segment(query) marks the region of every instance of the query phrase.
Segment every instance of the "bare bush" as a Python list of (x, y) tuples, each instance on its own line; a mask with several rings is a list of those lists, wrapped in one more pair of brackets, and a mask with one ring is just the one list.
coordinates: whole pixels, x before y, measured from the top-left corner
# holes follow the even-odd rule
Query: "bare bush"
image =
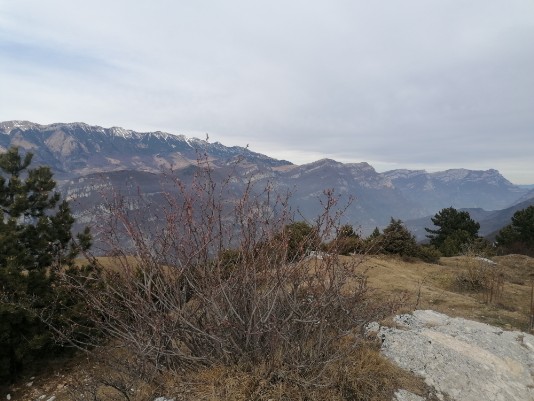
[(472, 253), (468, 253), (465, 268), (457, 273), (455, 280), (456, 285), (460, 290), (481, 293), (483, 297), (483, 302), (490, 304), (499, 301), (502, 297), (504, 286), (504, 274), (497, 264), (490, 260)]
[[(288, 229), (294, 222), (294, 216), (288, 205), (288, 194), (280, 194), (268, 183), (258, 190), (253, 184), (254, 176), (242, 181), (233, 170), (225, 177), (214, 177), (214, 169), (203, 159), (188, 183), (169, 175), (165, 185), (172, 184), (177, 191), (164, 191), (165, 203), (157, 205), (153, 217), (164, 221), (159, 226), (147, 224), (147, 216), (138, 216), (129, 199), (120, 194), (112, 194), (105, 210), (106, 216), (101, 233), (109, 247), (110, 258), (91, 258), (101, 272), (90, 279), (72, 274), (66, 277), (72, 289), (84, 297), (91, 323), (111, 345), (125, 349), (134, 356), (128, 363), (148, 381), (165, 371), (180, 372), (214, 364), (249, 366), (261, 364), (282, 377), (300, 377), (302, 387), (324, 382), (325, 374), (333, 362), (340, 360), (347, 347), (338, 347), (340, 339), (367, 323), (390, 313), (395, 306), (384, 301), (379, 305), (369, 302), (365, 277), (359, 273), (360, 258), (341, 260), (335, 252), (321, 254), (321, 258), (306, 256), (332, 234), (339, 225), (340, 211), (333, 191), (325, 191), (322, 199), (323, 213), (310, 225), (313, 229), (295, 238), (295, 230)], [(147, 201), (139, 194), (137, 204)]]

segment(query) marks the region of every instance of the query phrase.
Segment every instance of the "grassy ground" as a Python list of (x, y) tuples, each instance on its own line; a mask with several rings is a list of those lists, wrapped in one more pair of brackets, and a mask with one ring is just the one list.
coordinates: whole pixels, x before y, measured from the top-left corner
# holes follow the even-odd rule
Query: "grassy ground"
[[(431, 309), (456, 317), (462, 317), (502, 327), (509, 330), (516, 329), (527, 331), (529, 322), (531, 283), (534, 273), (534, 259), (519, 254), (491, 258), (498, 264), (485, 266), (485, 261), (465, 256), (442, 258), (439, 265), (416, 262), (405, 262), (398, 258), (386, 257), (371, 257), (362, 264), (367, 270), (369, 286), (375, 289), (375, 296), (381, 297), (404, 293), (409, 297), (408, 309)], [(485, 290), (473, 291), (459, 287), (457, 278), (459, 274), (464, 274), (471, 269), (480, 267), (486, 269), (497, 270), (498, 274), (502, 274), (504, 280), (502, 291), (494, 296), (493, 302), (487, 302), (488, 295)]]
[[(372, 291), (371, 296), (378, 300), (394, 297), (407, 299), (405, 310), (422, 309), (432, 309), (456, 317), (463, 317), (510, 329), (527, 330), (531, 311), (531, 287), (534, 276), (534, 259), (519, 254), (491, 258), (495, 265), (473, 257), (464, 256), (441, 259), (439, 264), (430, 264), (417, 261), (404, 261), (397, 257), (376, 256), (365, 258), (360, 267), (368, 277), (368, 284)], [(160, 388), (173, 388), (176, 399), (221, 401), (226, 400), (276, 400), (337, 399), (325, 389), (318, 388), (314, 390), (317, 394), (305, 394), (297, 390), (298, 386), (288, 386), (289, 380), (265, 380), (270, 375), (259, 366), (242, 370), (216, 367), (192, 374), (185, 374), (181, 378), (166, 377)], [(387, 386), (402, 386), (422, 395), (426, 390), (421, 381), (393, 366), (382, 358), (373, 344), (369, 344), (365, 347), (356, 349), (349, 360), (340, 361), (341, 367), (332, 372), (340, 386), (361, 388), (359, 399), (349, 394), (347, 399), (382, 400)], [(42, 400), (47, 401), (52, 395), (56, 396), (55, 401), (77, 400), (72, 393), (74, 388), (79, 396), (84, 388), (90, 395), (93, 384), (90, 378), (100, 375), (113, 381), (109, 371), (117, 371), (81, 355), (78, 359), (52, 365), (49, 373), (32, 379), (27, 378), (9, 390), (12, 400), (34, 400), (44, 395)], [(486, 290), (479, 288), (475, 290), (467, 288), (459, 277), (489, 273), (498, 278), (497, 287), (491, 294)], [(135, 390), (128, 395), (132, 401), (153, 400), (160, 390), (156, 387), (144, 387), (134, 381), (122, 380)], [(100, 386), (98, 392), (99, 400), (127, 400), (112, 386)]]

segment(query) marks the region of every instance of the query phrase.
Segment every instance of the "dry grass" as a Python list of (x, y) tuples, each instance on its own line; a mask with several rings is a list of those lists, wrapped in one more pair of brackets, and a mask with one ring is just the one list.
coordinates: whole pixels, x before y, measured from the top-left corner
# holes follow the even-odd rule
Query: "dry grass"
[(355, 342), (349, 337), (338, 346), (351, 348), (344, 357), (329, 365), (323, 379), (314, 382), (311, 377), (303, 377), (296, 372), (281, 368), (273, 372), (265, 365), (261, 364), (253, 366), (240, 365), (228, 366), (214, 366), (183, 373), (183, 375), (169, 374), (163, 375), (149, 385), (137, 377), (132, 377), (131, 372), (124, 372), (114, 364), (118, 358), (125, 358), (124, 352), (108, 349), (105, 364), (98, 355), (88, 358), (81, 358), (65, 367), (55, 369), (52, 374), (35, 379), (31, 388), (22, 384), (15, 391), (11, 391), (12, 401), (36, 399), (45, 394), (47, 400), (53, 393), (56, 401), (78, 401), (87, 400), (110, 401), (150, 401), (160, 396), (172, 397), (177, 401), (183, 400), (194, 401), (290, 401), (311, 401), (320, 400), (343, 401), (347, 400), (364, 401), (375, 401), (390, 400), (397, 388), (404, 388), (418, 395), (429, 397), (429, 391), (423, 380), (397, 367), (379, 353), (379, 345), (375, 342)]
[[(317, 400), (330, 400), (335, 401), (350, 400), (373, 401), (389, 400), (397, 388), (405, 388), (422, 395), (428, 393), (422, 380), (415, 377), (400, 369), (379, 354), (376, 344), (366, 343), (357, 347), (345, 357), (329, 367), (327, 372), (328, 382), (323, 381), (313, 383), (307, 382), (293, 372), (278, 371), (273, 373), (266, 370), (264, 366), (256, 366), (246, 370), (237, 368), (217, 367), (205, 370), (194, 375), (194, 382), (189, 383), (189, 401), (209, 401), (290, 400), (294, 401)], [(183, 395), (178, 387), (173, 395), (179, 400)]]
[[(377, 345), (373, 343), (361, 343), (348, 337), (338, 346), (354, 348), (344, 358), (328, 366), (327, 382), (318, 382), (310, 386), (310, 377), (303, 378), (295, 372), (281, 368), (273, 372), (265, 365), (247, 366), (216, 366), (176, 375), (164, 375), (157, 383), (150, 386), (134, 379), (116, 376), (117, 381), (126, 381), (135, 390), (129, 394), (131, 401), (151, 400), (160, 395), (175, 397), (177, 401), (181, 400), (200, 401), (269, 400), (389, 400), (395, 388), (404, 388), (418, 394), (425, 394), (425, 387), (421, 380), (394, 366), (379, 354)], [(407, 312), (412, 309), (432, 309), (452, 316), (472, 319), (510, 329), (527, 329), (530, 310), (530, 288), (534, 266), (534, 258), (518, 255), (493, 257), (504, 278), (503, 294), (495, 304), (485, 303), (483, 295), (476, 292), (460, 291), (454, 282), (459, 272), (467, 271), (472, 260), (467, 257), (442, 258), (439, 265), (417, 262), (405, 262), (399, 258), (380, 256), (367, 258), (360, 266), (360, 270), (366, 273), (372, 297), (382, 301), (386, 298), (407, 297), (408, 305), (402, 312)], [(36, 378), (32, 387), (25, 387), (26, 380), (11, 390), (12, 400), (37, 399), (41, 394), (56, 395), (56, 401), (74, 401), (73, 392), (84, 388), (88, 391), (96, 386), (101, 400), (122, 400), (126, 399), (116, 389), (94, 381), (96, 371), (110, 380), (109, 368), (82, 356), (64, 366), (57, 366), (46, 376)], [(113, 264), (110, 258), (99, 260), (103, 264)], [(358, 285), (358, 279), (352, 285)]]
[(534, 271), (534, 259), (523, 255), (510, 255), (491, 258), (497, 263), (496, 268), (500, 269), (504, 277), (504, 284), (501, 296), (493, 303), (486, 303), (484, 294), (476, 292), (461, 291), (456, 284), (456, 278), (459, 273), (467, 271), (472, 260), (468, 257), (463, 256), (446, 258), (441, 258), (440, 265), (419, 262), (413, 263), (407, 263), (398, 258), (390, 257), (374, 257), (367, 260), (364, 265), (367, 269), (369, 287), (374, 289), (376, 297), (390, 296), (394, 294), (407, 294), (410, 298), (410, 307), (420, 309), (430, 309), (447, 314), (454, 317), (463, 317), (499, 326), (508, 329), (515, 329), (526, 330), (528, 326), (528, 320), (530, 312), (530, 285), (531, 275)]
[(390, 400), (397, 388), (404, 388), (420, 395), (428, 395), (428, 391), (422, 379), (415, 377), (399, 368), (379, 354), (377, 343), (363, 343), (356, 347), (342, 359), (329, 366), (326, 376), (328, 381), (309, 382), (295, 372), (282, 370), (269, 371), (266, 365), (248, 366), (215, 366), (185, 373), (181, 376), (167, 374), (151, 385), (114, 371), (110, 373), (111, 367), (100, 363), (87, 361), (79, 365), (74, 372), (66, 375), (61, 373), (35, 384), (32, 389), (22, 388), (12, 394), (13, 400), (36, 399), (43, 394), (50, 395), (52, 389), (57, 401), (103, 400), (108, 401), (147, 401), (163, 395), (179, 400), (198, 401), (280, 401), (284, 400), (299, 401), (327, 400), (338, 401), (350, 400), (373, 401)]

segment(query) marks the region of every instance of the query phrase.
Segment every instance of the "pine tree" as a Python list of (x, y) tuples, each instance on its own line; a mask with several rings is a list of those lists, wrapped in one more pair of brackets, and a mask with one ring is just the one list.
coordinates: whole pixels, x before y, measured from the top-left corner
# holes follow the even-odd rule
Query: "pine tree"
[(534, 255), (534, 204), (524, 209), (515, 212), (511, 220), (511, 223), (502, 229), (500, 231), (496, 238), (497, 245), (507, 252), (521, 253), (529, 255)]
[(73, 265), (75, 257), (82, 248), (87, 249), (90, 245), (90, 236), (87, 229), (74, 242), (71, 232), (74, 221), (67, 202), (61, 201), (59, 193), (54, 191), (56, 185), (49, 167), (29, 168), (32, 160), (32, 153), (27, 153), (23, 158), (16, 147), (0, 155), (0, 205), (2, 216), (0, 223), (0, 383), (14, 380), (27, 366), (32, 365), (58, 351), (48, 326), (41, 321), (40, 314), (51, 307), (57, 297), (57, 273), (61, 270)]
[(381, 235), (380, 231), (378, 227), (375, 227), (375, 228), (371, 234), (368, 238), (371, 239), (375, 239), (380, 237)]
[(415, 237), (404, 225), (402, 221), (391, 218), (390, 223), (383, 231), (382, 248), (382, 252), (389, 254), (398, 254), (402, 256), (416, 256), (418, 249), (417, 243)]
[(283, 236), (287, 241), (288, 250), (287, 251), (287, 257), (288, 261), (296, 261), (306, 256), (309, 251), (317, 250), (320, 245), (320, 240), (316, 229), (304, 221), (297, 221), (285, 226)]
[(472, 219), (467, 211), (459, 211), (452, 207), (440, 210), (432, 219), (433, 224), (439, 228), (437, 229), (424, 228), (430, 234), (426, 237), (430, 239), (430, 244), (435, 246), (444, 256), (454, 256), (461, 252), (463, 247), (471, 243), (478, 238), (478, 231), (481, 225)]

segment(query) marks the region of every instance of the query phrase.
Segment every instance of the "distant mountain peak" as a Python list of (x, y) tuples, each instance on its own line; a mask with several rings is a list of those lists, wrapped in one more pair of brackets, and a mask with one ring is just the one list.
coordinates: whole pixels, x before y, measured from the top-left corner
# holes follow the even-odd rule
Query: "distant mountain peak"
[(316, 161), (309, 163), (306, 164), (312, 166), (318, 165), (316, 166), (322, 165), (339, 166), (343, 164), (344, 163), (342, 163), (330, 158), (323, 158)]
[(217, 142), (212, 143), (196, 138), (188, 138), (183, 135), (175, 135), (159, 131), (151, 132), (138, 132), (120, 127), (105, 128), (78, 122), (42, 125), (26, 121), (7, 121), (0, 124), (0, 148), (6, 148), (10, 146), (18, 146), (34, 153), (36, 162), (50, 165), (56, 173), (67, 177), (73, 174), (87, 174), (96, 172), (124, 170), (134, 170), (159, 172), (163, 169), (179, 168), (196, 163), (200, 152), (207, 155), (210, 159), (223, 165), (237, 156), (252, 160), (256, 163), (272, 167), (292, 164), (288, 161), (275, 159), (242, 147), (227, 147)]
[(501, 175), (499, 171), (495, 169), (481, 170), (470, 170), (462, 168), (458, 169), (449, 169), (445, 171), (432, 173), (430, 174), (433, 178), (443, 182), (451, 182), (463, 180), (473, 182), (482, 181), (492, 185), (500, 185), (513, 186), (513, 184)]
[(9, 134), (12, 130), (17, 129), (25, 130), (29, 129), (33, 127), (43, 127), (40, 125), (29, 121), (21, 120), (11, 120), (13, 121), (8, 121), (0, 122), (0, 129), (1, 133), (5, 134)]
[(121, 136), (121, 137), (126, 138), (130, 138), (134, 137), (133, 133), (131, 130), (127, 130), (121, 127), (112, 127), (108, 130), (114, 135)]

